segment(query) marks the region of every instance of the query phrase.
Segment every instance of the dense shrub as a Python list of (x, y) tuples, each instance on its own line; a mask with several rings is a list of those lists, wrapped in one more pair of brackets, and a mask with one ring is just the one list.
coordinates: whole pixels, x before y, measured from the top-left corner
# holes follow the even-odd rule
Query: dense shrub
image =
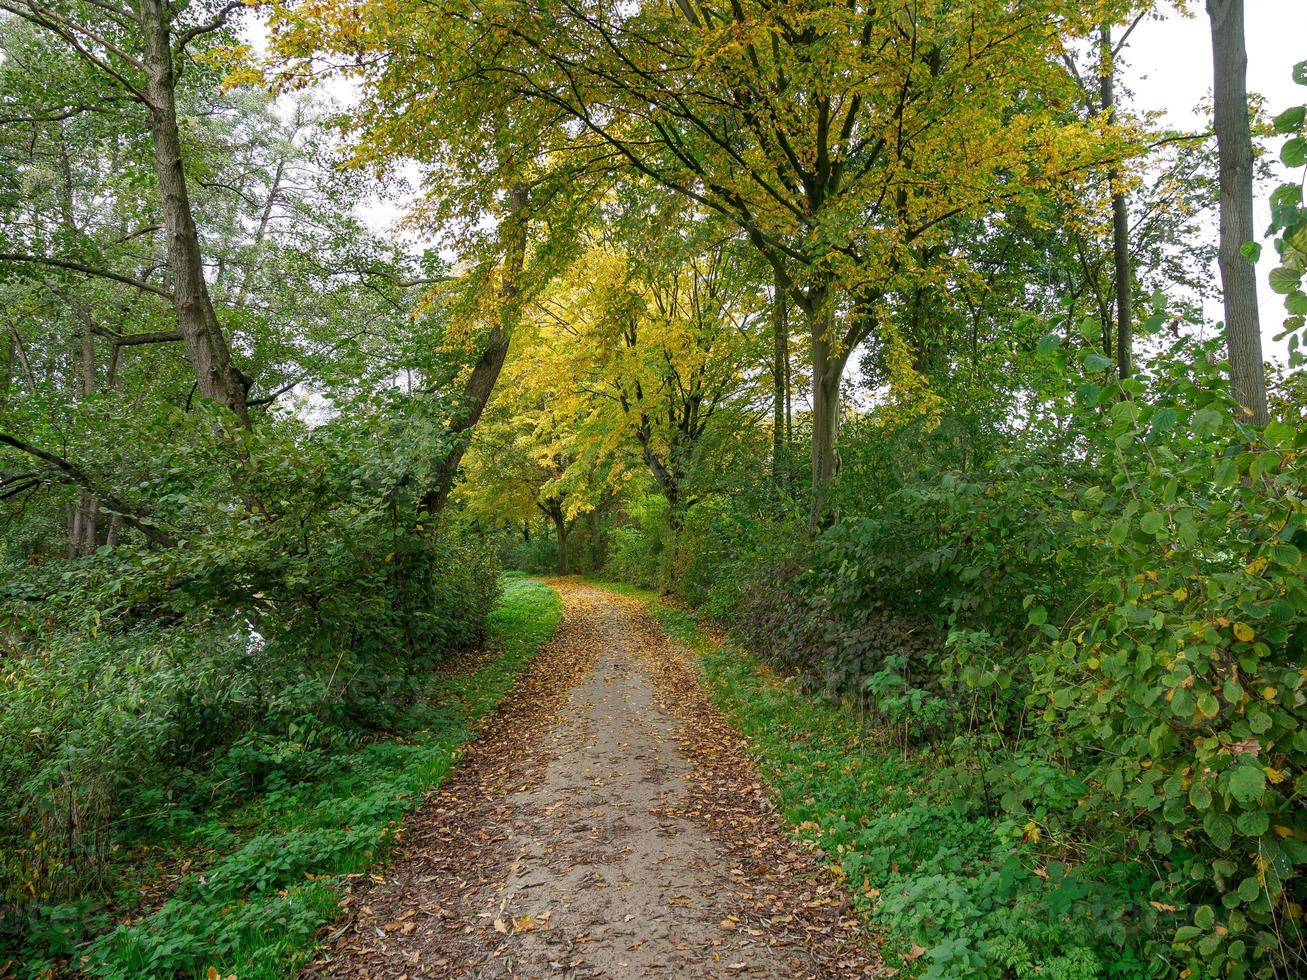
[(634, 501), (626, 510), (627, 523), (620, 524), (610, 530), (604, 572), (624, 581), (650, 588), (660, 586), (669, 580), (674, 553), (670, 546), (672, 540), (666, 501), (660, 495), (646, 494)]
[(557, 571), (558, 561), (558, 551), (556, 542), (547, 536), (538, 533), (533, 535), (529, 541), (515, 532), (510, 534), (502, 534), (497, 537), (497, 551), (502, 567), (532, 574), (549, 574)]
[(172, 526), (188, 529), (179, 547), (162, 549), (126, 542), (85, 559), (44, 561), (8, 578), (0, 611), (9, 645), (0, 670), (0, 902), (20, 903), (96, 889), (110, 851), (150, 825), (180, 827), (223, 798), (276, 788), (324, 772), (336, 752), (393, 723), (420, 688), (422, 675), (450, 651), (477, 642), (497, 593), (497, 566), (485, 544), (451, 524), (420, 521), (408, 483), (420, 459), (392, 430), (387, 440), (367, 426), (329, 423), (311, 431), (292, 420), (250, 435), (200, 417), (166, 446), (157, 444), (152, 491)]
[[(1041, 345), (1030, 380), (1039, 397), (995, 416), (1018, 420), (986, 456), (953, 450), (918, 417), (846, 428), (845, 447), (856, 468), (840, 489), (840, 519), (811, 539), (785, 507), (773, 507), (770, 524), (757, 520), (758, 500), (742, 495), (699, 504), (679, 545), (687, 598), (726, 624), (753, 650), (815, 692), (851, 701), (876, 727), (943, 766), (952, 790), (975, 815), (1007, 820), (1041, 845), (1081, 893), (1108, 904), (1093, 914), (1115, 924), (1096, 938), (1149, 963), (1231, 975), (1291, 970), (1305, 953), (1298, 891), (1307, 854), (1304, 666), (1307, 662), (1307, 521), (1302, 494), (1307, 433), (1299, 413), (1257, 432), (1235, 419), (1215, 344), (1181, 340), (1152, 358), (1145, 372), (1121, 386), (1102, 382), (1103, 355), (1086, 346), (1073, 358), (1062, 339), (1051, 335)], [(1019, 960), (1019, 931), (1006, 941), (988, 935), (968, 970)], [(962, 906), (976, 898), (922, 892), (951, 885), (919, 879), (908, 889), (904, 917), (914, 904)], [(1281, 410), (1302, 412), (1289, 395)]]
[[(366, 620), (372, 585), (365, 576), (316, 620), (321, 631), (336, 638), (335, 648), (296, 635), (290, 625), (308, 626), (298, 609), (284, 621), (265, 611), (258, 634), (238, 616), (55, 637), (41, 649), (7, 661), (0, 680), (0, 823), (4, 855), (4, 899), (10, 902), (94, 887), (110, 847), (165, 810), (169, 821), (181, 826), (220, 796), (264, 790), (318, 774), (340, 748), (393, 721), (418, 690), (422, 674), (447, 651), (476, 640), (494, 594), (494, 567), (479, 546), (465, 540), (434, 541), (422, 563), (424, 606), (414, 622), (393, 632), (408, 632), (418, 645), (385, 647), (361, 640), (392, 632)], [(361, 617), (350, 630), (332, 619), (353, 597)]]
[[(46, 976), (75, 958), (88, 974), (104, 977), (202, 976), (217, 963), (225, 976), (289, 976), (308, 958), (321, 927), (340, 913), (342, 875), (366, 870), (383, 854), (401, 817), (418, 805), (456, 763), (459, 745), (473, 734), (476, 719), (495, 705), (558, 623), (562, 609), (557, 595), (539, 582), (510, 580), (488, 621), (487, 634), (494, 656), (476, 657), (468, 670), (429, 671), (414, 679), (418, 695), (393, 721), (394, 737), (371, 738), (327, 726), (282, 732), (251, 732), (280, 746), (284, 765), (257, 795), (203, 794), (166, 811), (138, 812), (139, 842), (120, 832), (118, 864), (133, 861), (118, 895), (88, 895), (70, 901), (33, 903), (14, 919), (0, 919), (0, 956), (14, 955), (22, 976)], [(150, 881), (163, 872), (178, 878), (167, 896), (149, 893), (143, 906), (131, 888), (134, 875)], [(322, 746), (330, 737), (333, 750), (314, 759), (311, 773), (294, 763), (297, 749)], [(209, 787), (218, 788), (222, 761), (212, 770)], [(124, 916), (126, 910), (143, 912), (139, 918)]]

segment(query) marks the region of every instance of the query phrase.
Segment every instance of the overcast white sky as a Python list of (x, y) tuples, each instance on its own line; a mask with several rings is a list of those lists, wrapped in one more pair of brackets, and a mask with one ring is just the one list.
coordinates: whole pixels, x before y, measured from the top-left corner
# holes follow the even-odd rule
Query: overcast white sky
[[(1210, 127), (1210, 117), (1200, 110), (1210, 104), (1212, 72), (1209, 25), (1202, 2), (1191, 2), (1195, 15), (1191, 18), (1172, 12), (1162, 19), (1143, 22), (1129, 38), (1123, 72), (1127, 85), (1134, 90), (1134, 104), (1140, 109), (1164, 111), (1165, 124), (1176, 128), (1198, 130)], [(1291, 78), (1292, 65), (1307, 59), (1307, 0), (1245, 0), (1249, 91), (1264, 96), (1267, 114), (1273, 116), (1288, 106), (1307, 102), (1307, 87), (1296, 85)], [(1264, 348), (1268, 356), (1283, 362), (1287, 355), (1286, 344), (1273, 341), (1284, 315), (1281, 297), (1266, 287), (1266, 276), (1275, 258), (1268, 244), (1258, 267), (1259, 301)], [(1256, 190), (1256, 229), (1260, 238), (1270, 220), (1266, 197), (1285, 172), (1277, 159), (1282, 140), (1273, 141), (1269, 149), (1274, 161), (1274, 179)], [(1206, 311), (1212, 321), (1221, 319), (1219, 304)], [(1213, 241), (1217, 234), (1214, 218), (1209, 233)], [(1220, 273), (1213, 267), (1213, 280)]]

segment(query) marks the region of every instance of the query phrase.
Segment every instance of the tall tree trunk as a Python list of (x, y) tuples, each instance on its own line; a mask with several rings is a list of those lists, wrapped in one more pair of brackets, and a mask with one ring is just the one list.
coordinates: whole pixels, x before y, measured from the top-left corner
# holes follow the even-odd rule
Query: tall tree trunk
[(21, 339), (14, 324), (11, 320), (8, 324), (8, 334), (11, 344), (10, 348), (12, 356), (16, 358), (17, 364), (21, 368), (30, 392), (34, 394), (37, 389), (37, 381), (30, 361)]
[(568, 536), (565, 518), (560, 504), (552, 502), (548, 507), (542, 508), (555, 526), (558, 555), (558, 562), (557, 566), (558, 574), (563, 575), (569, 574), (567, 543)]
[(604, 567), (606, 559), (606, 536), (602, 524), (602, 514), (599, 506), (589, 510), (587, 519), (589, 526), (590, 544), (591, 572), (598, 572)]
[(421, 509), (433, 516), (442, 509), (453, 487), (472, 430), (478, 422), (492, 394), (506, 358), (511, 338), (511, 317), (505, 308), (511, 305), (520, 288), (520, 278), (525, 262), (528, 191), (525, 185), (518, 184), (510, 191), (504, 223), (504, 255), (502, 260), (497, 318), (487, 335), (485, 346), (465, 384), (460, 404), (463, 413), (451, 421), (449, 430), (454, 439), (453, 447), (437, 467), (430, 486), (421, 499)]
[(787, 346), (784, 373), (785, 427), (786, 445), (788, 451), (793, 445), (793, 416), (792, 393), (793, 389), (791, 361), (787, 335)]
[[(1114, 275), (1115, 283), (1116, 356), (1118, 377), (1124, 381), (1132, 375), (1132, 278), (1129, 250), (1129, 231), (1127, 198), (1118, 185), (1120, 174), (1116, 167), (1108, 170), (1108, 178), (1112, 191)], [(1107, 113), (1109, 123), (1115, 122), (1116, 106), (1114, 89), (1115, 73), (1115, 62), (1110, 25), (1105, 23), (1100, 28), (1100, 93), (1103, 110)]]
[(785, 473), (785, 447), (786, 397), (788, 362), (788, 320), (785, 291), (778, 280), (774, 285), (773, 300), (773, 478), (777, 487), (783, 486)]
[(0, 366), (0, 407), (4, 407), (8, 400), (16, 358), (16, 347), (12, 331), (6, 330), (4, 336), (5, 355)]
[(144, 56), (155, 174), (159, 188), (173, 284), (175, 313), (200, 394), (227, 407), (248, 427), (249, 418), (246, 400), (249, 383), (233, 362), (228, 344), (215, 315), (204, 272), (201, 251), (185, 178), (176, 109), (175, 76), (167, 0), (138, 0), (138, 17), (144, 41)]
[(636, 430), (636, 437), (642, 449), (643, 458), (660, 491), (668, 503), (669, 511), (669, 522), (674, 530), (679, 530), (683, 519), (683, 507), (679, 492), (679, 472), (673, 469), (655, 452), (652, 437), (647, 418), (642, 417), (641, 421)]
[(840, 462), (837, 446), (841, 383), (848, 352), (835, 350), (832, 338), (833, 310), (825, 303), (809, 313), (810, 341), (812, 356), (812, 440), (811, 444), (812, 496), (808, 529), (814, 532), (829, 523), (828, 495), (830, 487), (839, 472)]
[(66, 508), (66, 524), (67, 532), (66, 557), (70, 559), (77, 557), (82, 537), (82, 516), (83, 512), (81, 504), (85, 496), (85, 492), (79, 493), (78, 500), (74, 503), (68, 504)]
[(98, 499), (88, 494), (83, 494), (82, 539), (80, 545), (80, 554), (85, 555), (93, 555), (101, 543), (101, 531), (99, 521), (100, 505)]
[(1218, 148), (1220, 200), (1219, 264), (1223, 289), (1226, 344), (1230, 363), (1232, 394), (1247, 421), (1263, 426), (1269, 419), (1257, 300), (1255, 268), (1242, 254), (1241, 245), (1255, 240), (1253, 221), (1253, 155), (1246, 84), (1246, 56), (1243, 0), (1207, 0), (1212, 39), (1214, 74), (1214, 127)]
[[(70, 557), (92, 555), (98, 546), (97, 533), (99, 502), (90, 492), (82, 490), (75, 505), (77, 514), (70, 528), (68, 551)], [(95, 353), (93, 322), (87, 315), (80, 318), (82, 326), (79, 355), (81, 400), (85, 400), (93, 394), (96, 388)]]

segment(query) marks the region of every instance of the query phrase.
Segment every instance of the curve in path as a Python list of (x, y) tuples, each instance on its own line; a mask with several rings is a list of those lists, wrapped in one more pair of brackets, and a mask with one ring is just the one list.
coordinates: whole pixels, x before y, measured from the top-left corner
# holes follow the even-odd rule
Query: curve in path
[(457, 771), (404, 826), (396, 858), (385, 872), (358, 883), (345, 900), (345, 919), (305, 975), (379, 978), (454, 977), (856, 977), (888, 974), (871, 951), (859, 944), (844, 894), (810, 853), (793, 845), (759, 782), (745, 743), (712, 706), (699, 683), (691, 655), (665, 637), (642, 603), (593, 587), (557, 580), (565, 611), (561, 626), (467, 750)]

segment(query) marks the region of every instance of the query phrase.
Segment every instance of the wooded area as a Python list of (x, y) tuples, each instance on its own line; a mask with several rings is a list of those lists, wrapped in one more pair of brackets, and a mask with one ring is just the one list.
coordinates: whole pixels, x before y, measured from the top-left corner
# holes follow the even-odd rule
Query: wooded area
[[(1121, 69), (1137, 25), (1176, 6), (1151, 0), (744, 0), (647, 4), (568, 0), (0, 0), (0, 976), (227, 976), (295, 976), (338, 914), (339, 884), (370, 869), (401, 819), (437, 781), (576, 601), (502, 572), (583, 577), (652, 590), (656, 619), (698, 653), (703, 689), (747, 741), (791, 831), (817, 848), (876, 962), (929, 977), (1294, 977), (1307, 970), (1302, 874), (1307, 861), (1307, 465), (1307, 206), (1307, 104), (1266, 105), (1249, 89), (1243, 0), (1206, 0), (1214, 77), (1209, 131), (1172, 131), (1133, 107)], [(405, 235), (366, 218), (403, 198)], [(1307, 87), (1307, 60), (1282, 71)]]

